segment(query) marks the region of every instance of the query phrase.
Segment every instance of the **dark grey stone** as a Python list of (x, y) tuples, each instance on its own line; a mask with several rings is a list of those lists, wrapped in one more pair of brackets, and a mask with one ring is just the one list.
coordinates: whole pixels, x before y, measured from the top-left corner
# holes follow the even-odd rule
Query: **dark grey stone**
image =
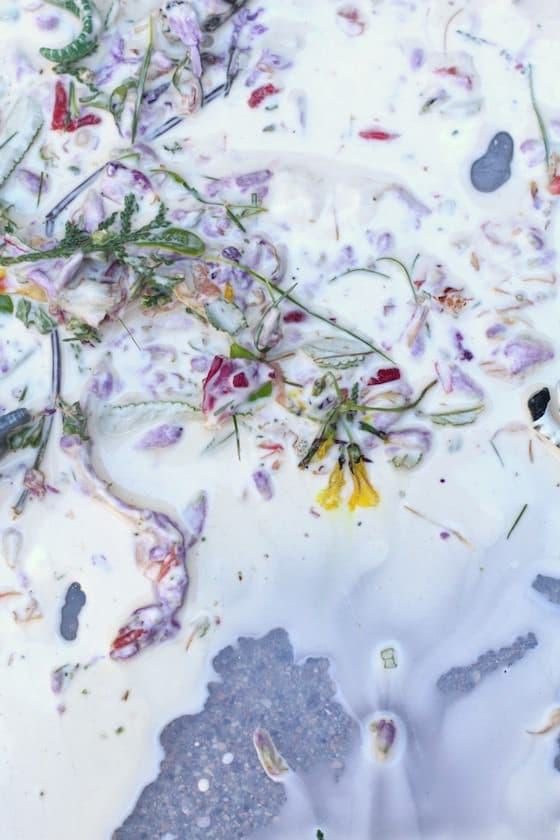
[(76, 639), (79, 626), (79, 615), (86, 602), (86, 596), (78, 582), (73, 582), (68, 588), (61, 611), (61, 616), (60, 631), (63, 638), (68, 641), (72, 641)]
[(538, 574), (532, 584), (532, 588), (541, 594), (546, 596), (549, 601), (554, 604), (560, 604), (560, 579), (544, 575)]
[(520, 636), (516, 638), (512, 645), (501, 648), (497, 651), (490, 650), (479, 656), (475, 663), (466, 666), (454, 667), (440, 676), (437, 682), (438, 689), (444, 694), (468, 693), (474, 689), (482, 679), (498, 669), (504, 667), (510, 667), (524, 657), (527, 652), (537, 646), (538, 642), (534, 633), (530, 632), (525, 636)]
[[(207, 700), (202, 713), (179, 717), (166, 726), (160, 737), (165, 754), (158, 778), (144, 789), (132, 813), (113, 835), (113, 840), (159, 840), (167, 833), (179, 840), (239, 840), (266, 826), (280, 811), (286, 799), (283, 785), (268, 778), (259, 762), (253, 743), (253, 733), (258, 726), (269, 732), (278, 750), (292, 770), (302, 772), (320, 765), (326, 766), (335, 776), (343, 771), (344, 759), (358, 736), (358, 725), (334, 699), (336, 687), (329, 675), (329, 661), (324, 658), (310, 658), (300, 665), (294, 664), (293, 651), (286, 630), (276, 628), (260, 639), (240, 638), (235, 646), (228, 646), (215, 657), (213, 664), (222, 681), (209, 683)], [(209, 787), (206, 793), (198, 789), (198, 781), (208, 779)]]
[(533, 421), (535, 422), (543, 417), (545, 413), (551, 398), (550, 390), (546, 387), (531, 396), (528, 401), (527, 405)]
[(473, 163), (471, 169), (471, 181), (475, 189), (482, 192), (491, 192), (495, 191), (505, 184), (511, 176), (511, 162), (513, 157), (514, 145), (511, 135), (503, 131), (496, 134), (490, 142), (485, 154)]

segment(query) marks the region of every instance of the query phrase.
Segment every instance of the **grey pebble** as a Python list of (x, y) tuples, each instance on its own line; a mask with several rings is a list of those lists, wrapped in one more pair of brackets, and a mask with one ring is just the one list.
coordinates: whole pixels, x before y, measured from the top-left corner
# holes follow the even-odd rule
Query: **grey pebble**
[(524, 657), (527, 652), (537, 646), (538, 642), (534, 633), (530, 632), (525, 636), (518, 636), (511, 646), (502, 647), (498, 651), (490, 650), (479, 656), (475, 663), (465, 666), (453, 667), (437, 679), (437, 687), (444, 694), (468, 693), (474, 689), (482, 679), (498, 669), (504, 667), (510, 667)]
[(560, 604), (560, 579), (539, 574), (532, 583), (532, 588), (536, 590), (539, 594), (545, 595), (550, 602), (554, 604)]
[(496, 134), (489, 143), (486, 153), (472, 164), (471, 171), (471, 182), (475, 189), (481, 192), (494, 192), (505, 184), (511, 176), (511, 163), (513, 158), (514, 148), (513, 140), (510, 134), (502, 131)]
[(31, 421), (32, 417), (28, 410), (24, 408), (20, 408), (0, 415), (0, 456), (7, 450), (6, 440), (8, 435), (24, 426)]
[(72, 641), (76, 639), (79, 625), (79, 615), (86, 602), (86, 596), (78, 582), (73, 582), (68, 588), (61, 611), (61, 616), (60, 631), (63, 638), (68, 641)]
[[(113, 840), (152, 840), (168, 835), (180, 840), (242, 840), (269, 824), (279, 813), (286, 800), (285, 786), (269, 779), (260, 764), (253, 743), (253, 732), (260, 726), (269, 732), (275, 745), (292, 770), (302, 772), (321, 765), (328, 767), (336, 779), (343, 771), (345, 757), (358, 740), (359, 727), (335, 699), (336, 687), (329, 674), (329, 661), (325, 658), (310, 658), (296, 665), (287, 632), (279, 627), (261, 638), (240, 638), (235, 646), (227, 646), (215, 657), (213, 664), (220, 680), (208, 684), (208, 697), (203, 711), (196, 715), (181, 716), (166, 726), (160, 737), (165, 754), (159, 776), (144, 789), (132, 813), (114, 833)], [(201, 788), (197, 785), (201, 779), (207, 780)]]

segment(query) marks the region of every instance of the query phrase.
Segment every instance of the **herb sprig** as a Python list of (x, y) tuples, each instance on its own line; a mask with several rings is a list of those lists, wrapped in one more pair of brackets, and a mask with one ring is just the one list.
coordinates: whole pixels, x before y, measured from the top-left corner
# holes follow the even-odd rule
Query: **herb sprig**
[(4, 266), (72, 256), (79, 251), (84, 254), (101, 253), (114, 259), (126, 260), (129, 246), (144, 248), (155, 248), (194, 257), (202, 255), (205, 250), (204, 242), (196, 234), (191, 231), (173, 227), (166, 217), (166, 206), (161, 204), (155, 217), (147, 223), (133, 230), (132, 221), (138, 207), (134, 194), (130, 193), (125, 197), (123, 211), (113, 214), (103, 221), (93, 233), (89, 233), (70, 221), (66, 225), (64, 237), (55, 245), (42, 251), (33, 251), (15, 256), (0, 256), (0, 265)]

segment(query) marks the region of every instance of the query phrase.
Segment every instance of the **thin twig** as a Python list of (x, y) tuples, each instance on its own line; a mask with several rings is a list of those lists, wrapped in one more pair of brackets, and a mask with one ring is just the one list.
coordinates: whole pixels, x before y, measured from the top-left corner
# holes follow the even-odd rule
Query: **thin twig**
[(521, 519), (525, 513), (528, 507), (526, 502), (521, 509), (519, 513), (515, 519), (507, 534), (506, 540), (509, 540), (512, 534), (519, 523)]

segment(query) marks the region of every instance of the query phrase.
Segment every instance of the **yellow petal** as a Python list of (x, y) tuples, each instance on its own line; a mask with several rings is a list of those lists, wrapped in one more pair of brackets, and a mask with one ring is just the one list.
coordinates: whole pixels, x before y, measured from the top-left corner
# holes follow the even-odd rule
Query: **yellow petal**
[(224, 292), (224, 297), (229, 303), (233, 302), (234, 298), (234, 291), (232, 286), (229, 282), (225, 285)]
[(317, 500), (320, 505), (327, 510), (337, 509), (340, 504), (340, 498), (342, 490), (345, 484), (345, 480), (343, 466), (338, 460), (332, 471), (326, 488), (321, 491), (317, 496)]
[(44, 303), (48, 301), (47, 293), (40, 287), (33, 283), (30, 283), (13, 290), (12, 293), (18, 295), (40, 302)]
[(354, 511), (356, 507), (373, 507), (377, 506), (380, 500), (379, 495), (375, 489), (370, 483), (367, 474), (364, 462), (355, 463), (350, 465), (354, 487), (353, 491), (348, 503), (350, 511)]
[(322, 460), (327, 454), (334, 442), (334, 438), (328, 438), (321, 444), (317, 451), (316, 456), (317, 460)]

